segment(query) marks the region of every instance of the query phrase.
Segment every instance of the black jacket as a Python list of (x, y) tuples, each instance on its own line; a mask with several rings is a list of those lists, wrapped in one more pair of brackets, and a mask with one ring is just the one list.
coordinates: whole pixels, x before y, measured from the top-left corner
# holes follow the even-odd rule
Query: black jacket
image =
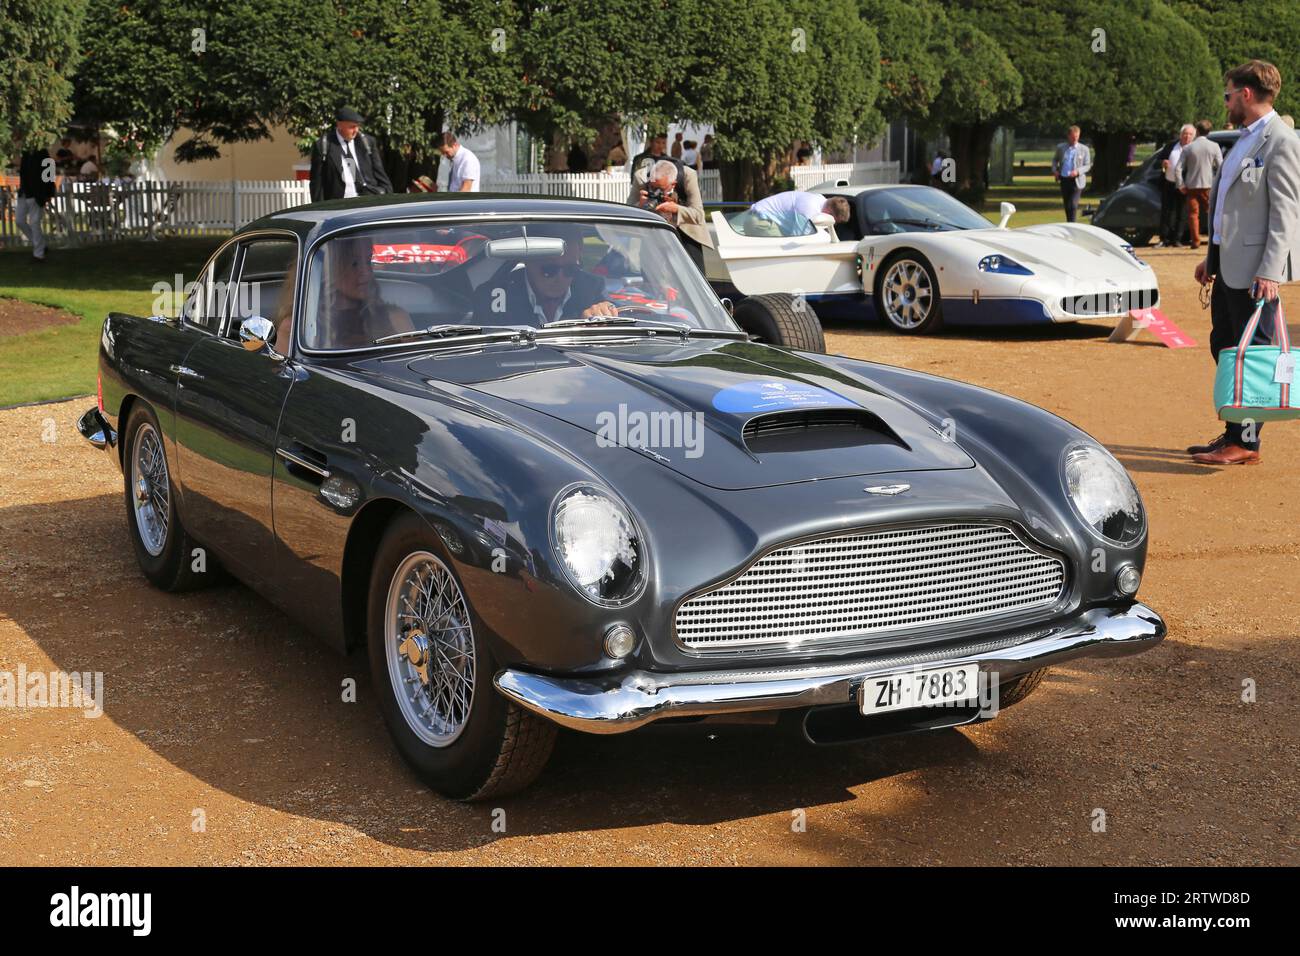
[(47, 163), (52, 174), (54, 170), (53, 161), (45, 149), (25, 151), (21, 156), (19, 174), (19, 188), (18, 193), (20, 197), (36, 199), (42, 206), (55, 194), (55, 184), (52, 179), (47, 180), (44, 176)]
[[(476, 292), (474, 302), (474, 322), (486, 327), (513, 325), (539, 327), (541, 320), (532, 307), (528, 294), (526, 270), (521, 267), (484, 283)], [(560, 319), (578, 318), (584, 310), (605, 299), (604, 280), (599, 276), (585, 272), (578, 272), (571, 281), (570, 298), (563, 308)], [(499, 306), (504, 311), (495, 311)]]
[[(343, 198), (345, 189), (343, 175), (343, 153), (336, 130), (331, 129), (316, 140), (312, 152), (310, 182), (310, 194), (313, 202)], [(351, 143), (360, 171), (356, 184), (358, 195), (391, 193), (394, 189), (384, 168), (381, 154), (373, 137), (359, 132)]]

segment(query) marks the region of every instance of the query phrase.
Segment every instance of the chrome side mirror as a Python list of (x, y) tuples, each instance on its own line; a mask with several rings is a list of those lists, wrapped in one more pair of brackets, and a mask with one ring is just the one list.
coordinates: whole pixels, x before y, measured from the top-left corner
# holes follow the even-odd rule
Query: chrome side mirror
[(722, 297), (720, 300), (721, 304), (728, 315), (734, 317), (734, 304), (731, 298), (727, 297)]
[(1016, 208), (1014, 204), (1010, 202), (1003, 201), (1000, 205), (1000, 220), (998, 224), (998, 228), (1002, 229), (1006, 227), (1012, 215), (1016, 212)]
[(275, 344), (276, 332), (274, 324), (267, 318), (260, 316), (252, 316), (241, 321), (238, 337), (246, 350), (255, 351)]

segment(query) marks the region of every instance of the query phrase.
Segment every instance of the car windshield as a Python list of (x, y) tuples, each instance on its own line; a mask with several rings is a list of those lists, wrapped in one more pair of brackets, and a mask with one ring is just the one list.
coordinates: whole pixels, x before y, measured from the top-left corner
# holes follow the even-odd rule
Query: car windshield
[(329, 239), (316, 248), (309, 265), (300, 342), (306, 349), (325, 350), (366, 348), (425, 338), (434, 339), (512, 328), (537, 328), (554, 323), (572, 323), (579, 328), (608, 324), (673, 326), (677, 328), (732, 331), (738, 329), (670, 229), (627, 222), (489, 221), (481, 220), (378, 227)]
[(937, 188), (916, 186), (870, 190), (860, 197), (868, 234), (879, 235), (906, 232), (959, 230), (991, 228), (992, 223), (950, 195)]

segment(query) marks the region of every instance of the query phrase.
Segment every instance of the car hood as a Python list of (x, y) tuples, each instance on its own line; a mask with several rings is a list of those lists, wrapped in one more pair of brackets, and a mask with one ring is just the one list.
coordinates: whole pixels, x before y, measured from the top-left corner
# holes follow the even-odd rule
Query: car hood
[(432, 384), (459, 385), (483, 397), (527, 407), (591, 432), (600, 444), (639, 447), (647, 457), (691, 479), (720, 490), (737, 490), (833, 478), (975, 467), (969, 455), (906, 405), (819, 361), (755, 343), (701, 340), (678, 344), (643, 341), (621, 344), (536, 344), (524, 347), (493, 347), (470, 355), (426, 356), (408, 363), (410, 370)]
[(1061, 225), (1045, 224), (1017, 229), (996, 229), (938, 234), (944, 237), (973, 243), (980, 249), (978, 256), (997, 254), (1008, 256), (1038, 275), (1049, 273), (1067, 275), (1080, 279), (1101, 280), (1146, 272), (1145, 268), (1105, 236), (1093, 233), (1090, 227), (1072, 228)]

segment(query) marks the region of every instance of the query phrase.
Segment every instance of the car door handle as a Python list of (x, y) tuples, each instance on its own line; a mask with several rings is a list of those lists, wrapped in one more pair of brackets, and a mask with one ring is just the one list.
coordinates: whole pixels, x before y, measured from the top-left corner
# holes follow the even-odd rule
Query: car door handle
[(277, 448), (277, 455), (284, 460), (318, 476), (323, 480), (330, 478), (332, 473), (327, 469), (283, 448)]
[(201, 374), (189, 367), (177, 364), (173, 364), (168, 367), (170, 372), (178, 377), (202, 378)]

